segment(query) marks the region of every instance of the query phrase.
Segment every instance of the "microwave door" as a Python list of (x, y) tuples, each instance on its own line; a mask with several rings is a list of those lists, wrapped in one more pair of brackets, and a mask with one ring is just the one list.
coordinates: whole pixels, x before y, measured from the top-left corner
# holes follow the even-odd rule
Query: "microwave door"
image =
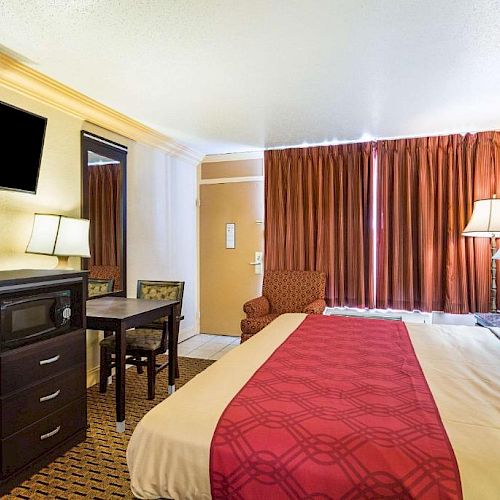
[(3, 307), (8, 325), (8, 329), (3, 329), (2, 336), (2, 340), (5, 346), (27, 341), (36, 337), (46, 335), (56, 330), (57, 327), (55, 315), (56, 301), (53, 297), (41, 297), (36, 299), (24, 299), (11, 302)]

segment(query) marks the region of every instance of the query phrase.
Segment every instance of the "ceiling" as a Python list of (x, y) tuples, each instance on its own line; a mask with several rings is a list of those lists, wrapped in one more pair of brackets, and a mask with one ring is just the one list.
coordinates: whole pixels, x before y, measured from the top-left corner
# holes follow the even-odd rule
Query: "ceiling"
[(500, 0), (122, 0), (1, 0), (0, 5), (0, 40), (5, 47), (30, 61), (34, 68), (204, 153), (237, 152), (292, 145), (340, 142), (371, 138), (411, 136), (500, 128)]

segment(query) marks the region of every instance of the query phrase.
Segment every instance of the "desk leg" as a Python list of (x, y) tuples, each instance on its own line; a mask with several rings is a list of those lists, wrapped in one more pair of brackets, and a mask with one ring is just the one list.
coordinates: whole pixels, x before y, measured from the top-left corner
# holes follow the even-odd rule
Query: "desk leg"
[(169, 356), (168, 365), (168, 394), (175, 392), (175, 377), (177, 365), (177, 353), (178, 331), (178, 323), (177, 319), (178, 315), (178, 308), (177, 305), (171, 307), (168, 317), (168, 358)]
[(115, 332), (116, 337), (115, 342), (116, 374), (116, 428), (117, 432), (125, 432), (125, 372), (126, 364), (125, 366), (126, 350), (126, 330), (121, 325), (120, 329)]
[[(104, 330), (104, 338), (114, 335), (113, 331), (108, 330)], [(108, 377), (107, 384), (110, 385), (112, 384), (112, 375), (110, 374)], [(111, 369), (110, 372), (111, 373)]]

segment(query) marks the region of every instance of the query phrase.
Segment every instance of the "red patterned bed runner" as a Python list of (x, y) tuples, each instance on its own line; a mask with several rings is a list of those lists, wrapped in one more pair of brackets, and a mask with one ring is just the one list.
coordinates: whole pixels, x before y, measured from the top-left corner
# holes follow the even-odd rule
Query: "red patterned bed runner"
[(403, 322), (337, 317), (309, 316), (303, 322), (257, 371), (226, 408), (219, 421), (212, 440), (210, 458), (211, 491), (214, 499), (363, 499), (386, 498), (453, 499), (462, 498), (460, 478), (455, 456)]

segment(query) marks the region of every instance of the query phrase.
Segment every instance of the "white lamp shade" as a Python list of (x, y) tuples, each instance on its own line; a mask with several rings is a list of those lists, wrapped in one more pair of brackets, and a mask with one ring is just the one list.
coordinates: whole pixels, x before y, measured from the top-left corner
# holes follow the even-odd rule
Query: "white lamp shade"
[(464, 236), (477, 237), (500, 237), (500, 199), (493, 198), (489, 199), (479, 200), (474, 202), (472, 215), (467, 225), (462, 233)]
[(66, 217), (58, 215), (40, 214), (35, 214), (31, 238), (26, 250), (27, 253), (32, 253), (63, 256), (71, 256), (90, 257), (89, 238), (89, 233), (90, 221), (85, 219), (79, 219)]
[(34, 219), (31, 237), (27, 247), (26, 252), (31, 253), (44, 254), (53, 255), (59, 226), (60, 216), (56, 215), (40, 214), (35, 214)]
[(500, 260), (500, 249), (493, 255), (492, 259), (499, 260)]
[(54, 250), (54, 255), (67, 256), (71, 256), (90, 257), (89, 238), (89, 231), (90, 221), (85, 219), (80, 219), (61, 217), (58, 234)]

